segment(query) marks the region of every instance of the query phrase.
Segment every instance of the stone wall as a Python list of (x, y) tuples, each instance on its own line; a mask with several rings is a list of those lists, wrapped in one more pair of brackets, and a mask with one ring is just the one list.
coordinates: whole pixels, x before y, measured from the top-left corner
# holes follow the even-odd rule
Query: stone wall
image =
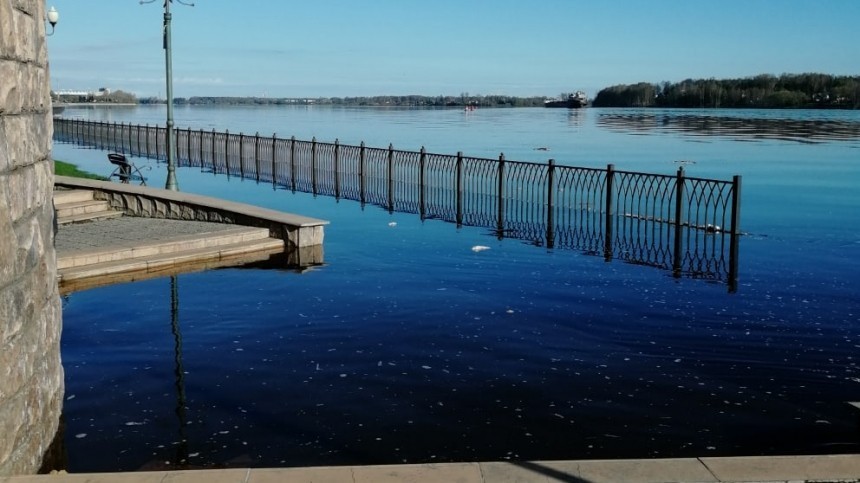
[(60, 363), (59, 340), (61, 325), (61, 310), (56, 281), (56, 258), (53, 243), (53, 210), (52, 201), (53, 167), (50, 150), (52, 130), (44, 20), (45, 8), (44, 0), (0, 0), (0, 475), (35, 473), (58, 427), (63, 391), (63, 371)]

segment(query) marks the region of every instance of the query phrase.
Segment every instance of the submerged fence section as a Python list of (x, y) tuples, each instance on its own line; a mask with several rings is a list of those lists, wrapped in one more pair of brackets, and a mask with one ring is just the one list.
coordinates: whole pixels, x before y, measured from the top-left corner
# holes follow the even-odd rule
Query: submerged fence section
[[(176, 134), (177, 165), (254, 180), (280, 188), (358, 201), (379, 206), (391, 211), (406, 212), (463, 225), (488, 227), (499, 237), (519, 238), (540, 246), (578, 250), (595, 255), (669, 270), (675, 275), (727, 282), (730, 291), (736, 290), (738, 270), (739, 227), (741, 176), (729, 181), (687, 177), (682, 166), (673, 176), (616, 170), (611, 164), (605, 170), (558, 165), (553, 161), (537, 163), (471, 157), (402, 150), (321, 142), (203, 130), (177, 129)], [(166, 160), (165, 127), (109, 123), (54, 118), (55, 140), (161, 160)]]

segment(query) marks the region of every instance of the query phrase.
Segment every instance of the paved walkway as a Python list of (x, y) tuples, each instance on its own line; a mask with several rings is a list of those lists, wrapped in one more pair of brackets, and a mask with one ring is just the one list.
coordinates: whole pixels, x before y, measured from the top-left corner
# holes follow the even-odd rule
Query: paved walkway
[(163, 240), (170, 240), (179, 236), (209, 233), (234, 229), (235, 225), (205, 222), (134, 217), (122, 217), (85, 223), (59, 225), (56, 240), (56, 248), (59, 253), (63, 253), (100, 248), (113, 245), (118, 246), (126, 246), (132, 244), (150, 244)]
[(216, 483), (393, 483), (416, 482), (465, 483), (551, 483), (558, 482), (583, 483), (733, 482), (860, 482), (860, 455), (827, 455), (823, 456), (733, 457), (627, 460), (593, 460), (538, 462), (507, 462), (372, 466), (317, 467), (311, 468), (198, 470), (190, 471), (44, 475), (0, 478), (0, 483), (185, 483), (195, 482)]

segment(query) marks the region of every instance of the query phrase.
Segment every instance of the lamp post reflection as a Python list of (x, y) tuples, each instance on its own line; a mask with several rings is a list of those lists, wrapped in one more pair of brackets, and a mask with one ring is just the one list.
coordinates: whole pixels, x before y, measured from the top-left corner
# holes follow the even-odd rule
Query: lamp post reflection
[(179, 306), (178, 279), (176, 275), (170, 277), (171, 291), (171, 325), (174, 338), (175, 362), (175, 384), (177, 395), (177, 405), (175, 410), (179, 423), (179, 442), (176, 452), (176, 462), (181, 464), (187, 462), (189, 453), (188, 448), (188, 441), (186, 431), (187, 422), (186, 403), (186, 397), (184, 383), (184, 371), (182, 361), (182, 338), (179, 321)]

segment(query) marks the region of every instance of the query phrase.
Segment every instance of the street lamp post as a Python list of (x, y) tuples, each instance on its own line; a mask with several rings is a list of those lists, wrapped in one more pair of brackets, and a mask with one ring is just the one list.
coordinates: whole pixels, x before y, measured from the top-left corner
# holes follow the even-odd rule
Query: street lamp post
[(165, 0), (164, 7), (164, 43), (166, 70), (167, 117), (166, 124), (168, 167), (167, 179), (165, 188), (169, 190), (178, 191), (178, 186), (175, 173), (175, 160), (176, 152), (174, 136), (172, 72), (171, 15), (169, 7), (172, 0)]
[[(168, 167), (167, 178), (165, 188), (169, 190), (178, 191), (178, 184), (176, 178), (176, 152), (173, 113), (172, 64), (171, 21), (170, 5), (173, 0), (164, 0), (164, 7), (163, 40), (163, 47), (165, 51), (166, 79), (167, 110), (166, 131), (166, 143)], [(176, 0), (180, 3), (190, 6), (194, 6), (194, 3), (187, 3), (181, 0)], [(141, 4), (152, 3), (156, 0), (141, 0)]]

